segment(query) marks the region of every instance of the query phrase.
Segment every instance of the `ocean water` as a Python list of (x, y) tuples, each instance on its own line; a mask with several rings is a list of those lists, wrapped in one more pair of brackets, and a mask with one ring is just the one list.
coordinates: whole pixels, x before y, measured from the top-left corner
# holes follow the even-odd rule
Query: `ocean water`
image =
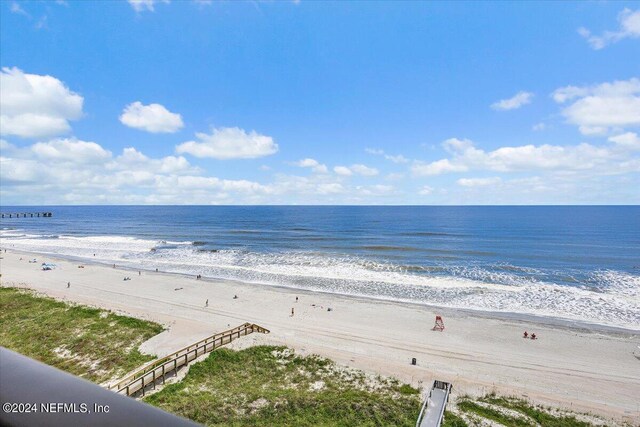
[(244, 281), (260, 286), (273, 285), (407, 302), (494, 312), (529, 314), (640, 330), (640, 206), (577, 207), (382, 207), (350, 206), (100, 206), (28, 208), (2, 206), (2, 212), (53, 211), (53, 218), (2, 218), (0, 241), (2, 247), (81, 258), (126, 266)]

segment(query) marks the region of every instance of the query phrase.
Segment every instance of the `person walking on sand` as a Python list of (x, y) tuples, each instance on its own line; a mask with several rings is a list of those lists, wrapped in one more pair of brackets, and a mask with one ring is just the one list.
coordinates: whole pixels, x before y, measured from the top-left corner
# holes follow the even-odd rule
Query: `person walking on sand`
[(291, 311), (291, 317), (295, 316), (294, 315), (294, 308), (292, 308)]
[(67, 288), (70, 288), (70, 282), (67, 283)]
[(209, 303), (209, 302), (208, 298), (205, 303), (205, 307), (208, 307)]
[(298, 301), (298, 296), (296, 296), (296, 304)]

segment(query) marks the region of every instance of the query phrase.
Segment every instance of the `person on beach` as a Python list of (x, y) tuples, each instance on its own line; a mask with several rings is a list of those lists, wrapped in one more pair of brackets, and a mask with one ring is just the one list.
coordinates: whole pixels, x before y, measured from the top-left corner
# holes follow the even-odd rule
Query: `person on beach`
[(208, 298), (205, 303), (205, 307), (208, 307), (209, 303), (209, 302)]
[(67, 288), (70, 288), (70, 282), (67, 283)]
[(296, 304), (298, 301), (298, 296), (296, 296)]
[(141, 271), (139, 271), (139, 276), (141, 276)]
[(238, 296), (236, 295), (234, 295), (233, 299), (238, 299)]
[(532, 333), (531, 335), (531, 339), (534, 340), (538, 339), (537, 338), (535, 333)]
[(291, 311), (291, 317), (295, 316), (294, 315), (294, 308), (292, 308)]
[(528, 338), (528, 334), (529, 335), (527, 331), (525, 331), (523, 335), (523, 338)]

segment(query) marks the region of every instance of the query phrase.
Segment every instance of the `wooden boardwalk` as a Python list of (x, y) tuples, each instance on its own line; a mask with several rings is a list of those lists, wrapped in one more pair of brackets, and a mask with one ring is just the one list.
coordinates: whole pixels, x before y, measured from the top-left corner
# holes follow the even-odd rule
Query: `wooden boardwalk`
[(216, 334), (204, 339), (164, 357), (151, 362), (129, 374), (115, 383), (112, 384), (107, 388), (118, 393), (130, 396), (140, 392), (143, 396), (147, 387), (155, 387), (157, 380), (164, 384), (165, 376), (172, 372), (176, 372), (181, 367), (186, 365), (200, 356), (210, 352), (239, 338), (255, 332), (265, 333), (269, 333), (270, 331), (258, 325), (250, 323), (246, 323), (235, 328)]
[(452, 387), (450, 383), (436, 380), (433, 385), (426, 400), (423, 405), (416, 424), (416, 427), (440, 427), (444, 419), (444, 415), (450, 392)]

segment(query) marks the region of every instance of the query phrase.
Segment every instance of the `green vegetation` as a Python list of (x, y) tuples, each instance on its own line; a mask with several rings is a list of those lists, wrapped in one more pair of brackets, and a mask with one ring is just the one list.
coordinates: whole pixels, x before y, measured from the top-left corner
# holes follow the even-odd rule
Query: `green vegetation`
[(533, 406), (523, 399), (515, 398), (498, 397), (494, 395), (488, 395), (483, 398), (482, 401), (505, 408), (517, 411), (527, 416), (537, 423), (546, 427), (588, 427), (592, 425), (586, 422), (577, 420), (574, 416), (555, 416), (546, 411), (540, 406)]
[(574, 416), (561, 413), (553, 414), (550, 409), (539, 406), (534, 406), (522, 399), (514, 397), (503, 397), (491, 394), (474, 401), (469, 397), (460, 397), (456, 404), (459, 415), (447, 420), (451, 412), (446, 413), (444, 426), (451, 427), (461, 427), (469, 425), (460, 417), (465, 414), (472, 421), (471, 425), (479, 425), (480, 420), (496, 422), (507, 427), (535, 427), (539, 426), (550, 427), (593, 427), (591, 423), (579, 420)]
[(534, 424), (523, 418), (517, 417), (513, 417), (506, 415), (501, 411), (491, 407), (483, 406), (469, 400), (465, 400), (458, 402), (458, 408), (464, 412), (468, 412), (473, 413), (483, 418), (494, 421), (509, 427), (533, 427)]
[(468, 427), (468, 425), (462, 418), (450, 411), (445, 411), (444, 417), (444, 421), (442, 425), (442, 427)]
[(163, 327), (159, 324), (114, 314), (103, 310), (68, 304), (45, 297), (37, 296), (30, 292), (13, 288), (0, 287), (0, 345), (71, 373), (99, 383), (122, 375), (154, 357), (140, 353), (137, 348), (142, 343), (162, 331)]
[(204, 361), (192, 365), (186, 377), (178, 383), (169, 385), (157, 393), (147, 397), (144, 401), (206, 425), (246, 426), (414, 426), (420, 409), (420, 395), (418, 390), (396, 380), (370, 376), (360, 371), (340, 367), (329, 360), (315, 356), (300, 357), (285, 347), (260, 346), (238, 351), (221, 348), (210, 354)]
[[(357, 370), (341, 367), (329, 360), (316, 356), (300, 357), (286, 347), (260, 346), (238, 351), (222, 348), (210, 354), (204, 361), (193, 364), (183, 381), (170, 385), (144, 399), (149, 403), (201, 423), (216, 426), (414, 426), (421, 404), (419, 390), (393, 379), (371, 376)], [(68, 304), (18, 289), (0, 287), (0, 345), (95, 382), (102, 382), (119, 377), (153, 358), (138, 351), (138, 345), (164, 330), (161, 325), (89, 307)], [(507, 427), (593, 427), (591, 423), (579, 420), (573, 415), (530, 404), (524, 399), (490, 394), (478, 399), (462, 395), (445, 413), (444, 427), (464, 427), (494, 423)]]

